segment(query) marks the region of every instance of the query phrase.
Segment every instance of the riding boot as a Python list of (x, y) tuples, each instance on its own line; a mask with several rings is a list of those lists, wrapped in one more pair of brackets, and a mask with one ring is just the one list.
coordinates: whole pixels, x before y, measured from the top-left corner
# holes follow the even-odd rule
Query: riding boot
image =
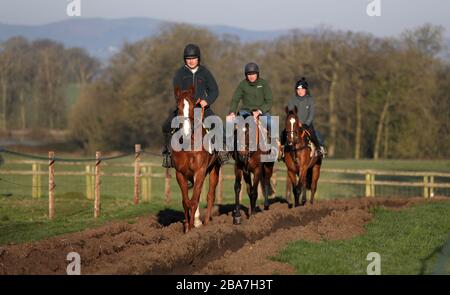
[(315, 146), (318, 153), (319, 158), (320, 157), (325, 155), (325, 151), (323, 146), (320, 143), (317, 137), (317, 135), (314, 128), (310, 125), (308, 126), (304, 125), (309, 133), (310, 136), (309, 137)]
[(164, 137), (164, 145), (162, 153), (163, 157), (163, 160), (162, 167), (169, 168), (173, 167), (172, 162), (172, 160), (170, 150), (171, 133), (165, 132), (163, 133)]

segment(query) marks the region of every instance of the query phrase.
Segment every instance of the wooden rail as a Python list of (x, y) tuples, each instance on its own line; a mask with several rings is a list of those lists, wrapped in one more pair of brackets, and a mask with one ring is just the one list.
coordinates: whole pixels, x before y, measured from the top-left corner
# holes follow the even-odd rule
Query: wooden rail
[[(79, 176), (85, 178), (86, 192), (86, 197), (94, 202), (94, 216), (99, 218), (101, 211), (101, 177), (134, 177), (134, 188), (133, 201), (135, 205), (139, 204), (142, 196), (142, 202), (148, 202), (152, 200), (152, 193), (153, 179), (164, 179), (164, 195), (166, 204), (171, 204), (171, 169), (165, 169), (163, 173), (153, 173), (155, 167), (162, 169), (160, 163), (145, 162), (141, 161), (141, 145), (135, 145), (135, 154), (134, 163), (122, 164), (109, 163), (101, 161), (101, 152), (96, 152), (96, 163), (64, 162), (54, 162), (55, 152), (49, 152), (49, 162), (43, 161), (17, 160), (6, 161), (6, 164), (31, 165), (31, 170), (16, 170), (4, 169), (0, 170), (0, 175), (32, 176), (32, 198), (40, 198), (42, 194), (42, 187), (41, 176), (48, 176), (49, 208), (48, 218), (54, 218), (55, 212), (54, 204), (55, 200), (55, 179), (61, 176)], [(450, 188), (450, 182), (436, 182), (435, 177), (450, 178), (450, 173), (423, 171), (390, 171), (366, 169), (338, 169), (322, 168), (321, 173), (356, 175), (365, 176), (360, 179), (335, 179), (319, 178), (319, 184), (333, 184), (356, 185), (365, 186), (365, 197), (375, 197), (375, 186), (414, 187), (423, 189), (423, 198), (429, 198), (434, 196), (434, 190), (440, 188)], [(272, 179), (272, 185), (276, 193), (278, 181), (286, 182), (286, 199), (290, 194), (290, 184), (287, 177), (287, 172), (285, 167), (275, 167)], [(223, 167), (220, 171), (218, 186), (216, 190), (216, 200), (220, 205), (223, 200), (223, 180), (234, 180), (234, 175), (225, 175)], [(413, 181), (393, 181), (376, 179), (377, 176), (392, 176), (415, 177), (420, 178)], [(58, 171), (61, 166), (76, 166), (85, 167), (80, 171)], [(105, 167), (129, 168), (129, 172), (104, 172)], [(44, 165), (48, 165), (48, 171), (41, 169)], [(284, 172), (286, 177), (277, 177)], [(241, 198), (245, 190), (241, 189)], [(202, 193), (205, 194), (207, 190)]]

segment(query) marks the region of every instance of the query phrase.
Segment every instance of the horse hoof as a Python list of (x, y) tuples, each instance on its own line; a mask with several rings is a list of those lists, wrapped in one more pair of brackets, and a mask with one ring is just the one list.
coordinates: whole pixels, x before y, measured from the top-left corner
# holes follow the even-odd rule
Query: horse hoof
[(267, 210), (265, 211), (269, 210), (269, 205), (265, 205), (264, 208), (264, 210)]
[(240, 215), (239, 217), (233, 217), (233, 224), (236, 225), (240, 225), (242, 223), (242, 219)]
[(201, 227), (203, 224), (201, 221), (195, 221), (194, 223), (194, 227), (197, 228)]
[(293, 205), (292, 204), (288, 204), (288, 208), (291, 209), (293, 208)]

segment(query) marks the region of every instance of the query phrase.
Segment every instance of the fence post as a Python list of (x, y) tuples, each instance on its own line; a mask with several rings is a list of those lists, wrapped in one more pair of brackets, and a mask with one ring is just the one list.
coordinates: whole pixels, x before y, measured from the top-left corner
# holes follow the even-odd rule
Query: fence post
[(375, 174), (372, 173), (371, 176), (371, 197), (375, 197)]
[(38, 171), (37, 178), (37, 198), (39, 198), (40, 199), (42, 195), (42, 191), (41, 176), (41, 164), (37, 164), (37, 173)]
[(166, 204), (170, 204), (171, 202), (171, 198), (170, 181), (171, 176), (170, 173), (169, 168), (166, 168), (165, 177), (165, 200)]
[(148, 178), (147, 176), (147, 181), (148, 187), (147, 185), (148, 195), (148, 200), (149, 202), (152, 198), (152, 168), (153, 167), (149, 166), (147, 168)]
[(93, 189), (92, 191), (93, 186), (92, 175), (91, 176), (92, 171), (90, 170), (92, 170), (90, 165), (86, 165), (85, 167), (86, 177), (86, 195), (87, 199), (93, 199)]
[(100, 204), (101, 206), (100, 199), (100, 188), (101, 180), (100, 182), (101, 162), (101, 153), (97, 151), (96, 153), (96, 157), (95, 176), (95, 192), (94, 211), (94, 218), (98, 218), (100, 215)]
[(37, 174), (36, 176), (37, 166), (36, 168), (37, 164), (35, 163), (33, 163), (32, 166), (32, 199), (37, 198)]
[(428, 180), (428, 176), (424, 176), (423, 179), (423, 187), (424, 185), (423, 193), (423, 197), (425, 198), (429, 198), (429, 194), (428, 185), (429, 181)]
[(139, 144), (135, 144), (135, 150), (134, 177), (134, 203), (136, 206), (139, 202), (139, 195), (140, 187), (139, 189), (140, 169), (140, 161), (141, 145)]
[(367, 171), (365, 177), (365, 196), (367, 197), (371, 197), (371, 176), (370, 172)]
[(54, 159), (55, 155), (53, 151), (49, 151), (48, 155), (49, 159), (49, 208), (48, 215), (49, 219), (53, 219), (54, 217), (54, 191), (55, 187), (54, 176), (54, 169), (55, 161)]
[(429, 197), (432, 198), (434, 197), (434, 176), (430, 176), (430, 192)]
[(220, 206), (222, 204), (223, 200), (223, 169), (224, 169), (222, 165), (219, 171), (219, 173), (218, 186), (216, 190), (216, 196), (217, 202)]

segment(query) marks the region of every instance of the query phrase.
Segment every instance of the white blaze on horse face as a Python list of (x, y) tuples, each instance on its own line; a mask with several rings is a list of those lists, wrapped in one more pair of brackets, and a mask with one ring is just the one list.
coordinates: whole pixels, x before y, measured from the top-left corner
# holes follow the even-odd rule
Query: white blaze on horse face
[(290, 121), (291, 126), (291, 130), (293, 130), (293, 126), (295, 122), (295, 119), (293, 118), (291, 118)]
[(293, 127), (296, 120), (293, 118), (292, 118), (288, 121), (290, 121), (291, 127), (291, 137), (293, 137), (293, 135), (294, 127)]
[(184, 98), (184, 103), (183, 112), (184, 120), (183, 127), (184, 135), (189, 135), (191, 130), (190, 130), (191, 128), (189, 118), (189, 102), (185, 99)]

